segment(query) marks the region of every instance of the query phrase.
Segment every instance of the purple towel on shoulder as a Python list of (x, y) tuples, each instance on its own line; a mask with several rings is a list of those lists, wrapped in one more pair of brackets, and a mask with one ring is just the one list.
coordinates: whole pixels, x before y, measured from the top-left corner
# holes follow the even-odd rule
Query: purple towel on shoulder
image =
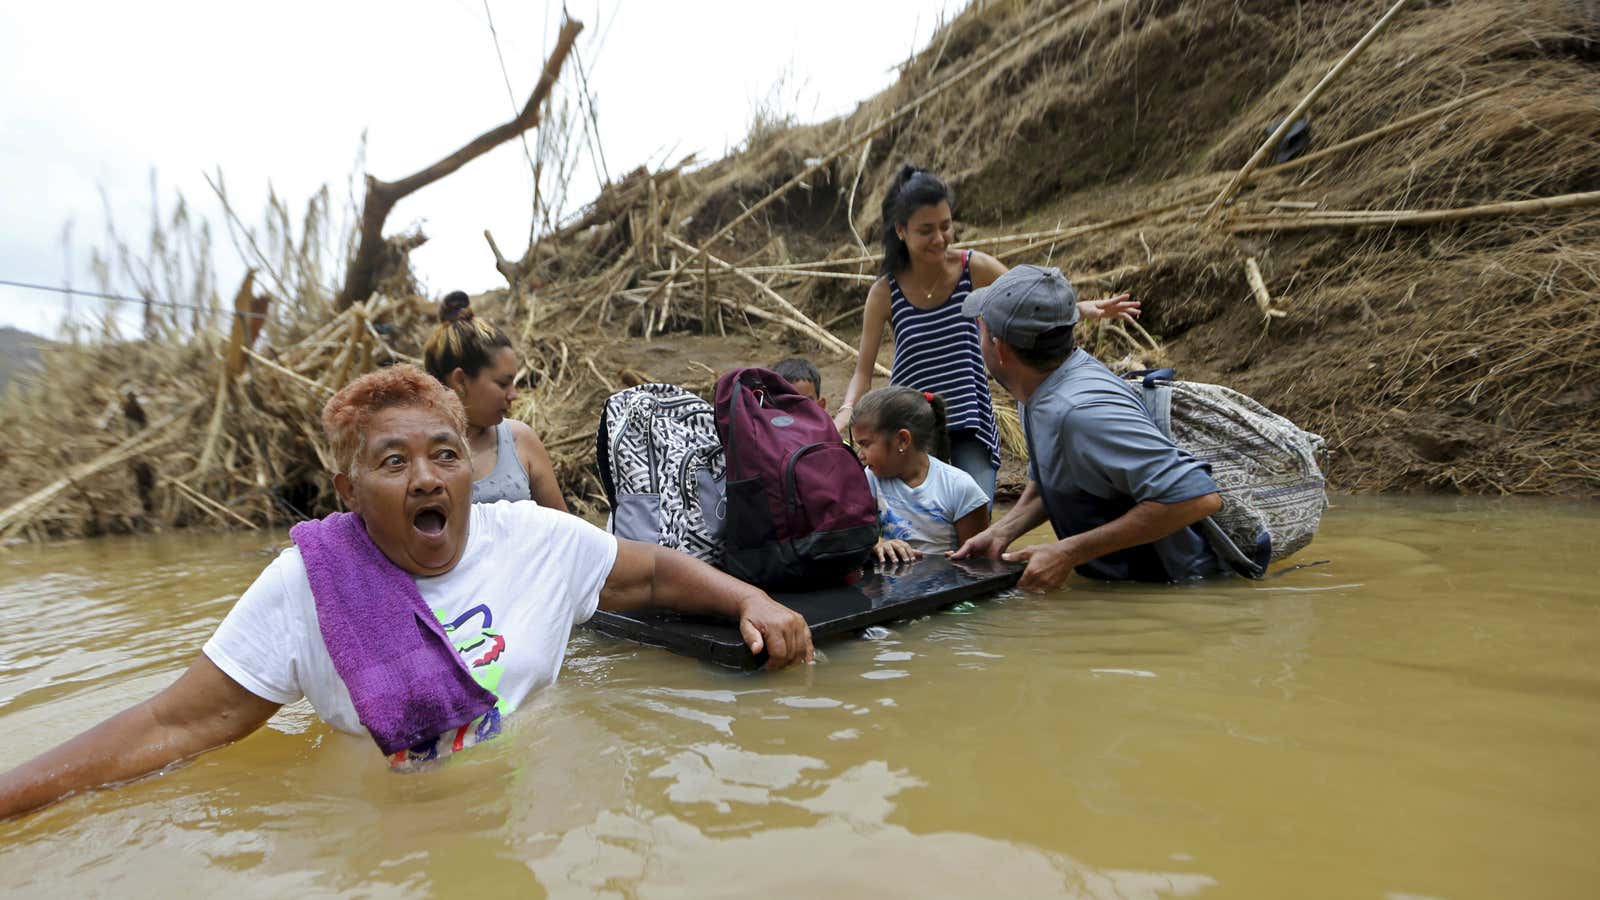
[(320, 631), (337, 673), (347, 687), (360, 720), (386, 756), (409, 748), (466, 724), (489, 711), (499, 699), (475, 681), (439, 622), (424, 602), (411, 575), (386, 558), (369, 537), (361, 517), (352, 513), (334, 513), (323, 519), (298, 523), (289, 532), (300, 551), (313, 595)]

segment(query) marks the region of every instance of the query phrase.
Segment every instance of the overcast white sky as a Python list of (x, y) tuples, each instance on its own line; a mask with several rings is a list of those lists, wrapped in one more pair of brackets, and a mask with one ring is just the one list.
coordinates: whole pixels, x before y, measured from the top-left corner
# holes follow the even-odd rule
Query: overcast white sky
[[(150, 214), (150, 171), (155, 169), (165, 209), (178, 189), (213, 222), (224, 297), (242, 272), (202, 174), (222, 167), (237, 206), (253, 222), (260, 212), (269, 180), (296, 210), (323, 182), (343, 187), (365, 129), (369, 170), (382, 179), (406, 176), (513, 114), (486, 20), (484, 0), (292, 0), (262, 5), (170, 0), (155, 4), (78, 0), (0, 5), (0, 279), (61, 284), (68, 271), (62, 227), (72, 221), (74, 286), (91, 287), (85, 261), (105, 229), (98, 190), (105, 190), (120, 231), (142, 240)], [(605, 156), (612, 174), (698, 150), (704, 160), (720, 156), (745, 136), (753, 109), (781, 81), (786, 102), (806, 122), (848, 111), (892, 81), (895, 66), (926, 41), (934, 26), (966, 5), (964, 0), (815, 0), (799, 5), (731, 0), (577, 0), (569, 9), (588, 26), (579, 44), (596, 95)], [(431, 240), (412, 259), (431, 292), (503, 286), (481, 235), (489, 227), (508, 256), (520, 252), (528, 235), (531, 175), (519, 144), (511, 142), (401, 203), (389, 219), (390, 231), (420, 221)], [(518, 105), (527, 98), (559, 25), (560, 4), (488, 0)], [(53, 335), (64, 313), (61, 296), (0, 286), (0, 323)]]

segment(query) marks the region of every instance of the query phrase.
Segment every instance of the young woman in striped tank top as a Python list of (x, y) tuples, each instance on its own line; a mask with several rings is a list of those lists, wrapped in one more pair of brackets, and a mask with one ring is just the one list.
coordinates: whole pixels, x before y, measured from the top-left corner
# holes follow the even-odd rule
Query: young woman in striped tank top
[[(842, 432), (848, 426), (855, 401), (869, 391), (886, 324), (893, 328), (895, 348), (890, 383), (940, 395), (947, 405), (951, 463), (969, 473), (992, 500), (1000, 461), (998, 433), (975, 320), (961, 316), (961, 303), (972, 290), (989, 285), (1008, 269), (988, 253), (954, 250), (952, 195), (947, 185), (933, 173), (908, 164), (899, 170), (882, 202), (883, 276), (873, 283), (867, 296), (858, 363), (834, 420)], [(1132, 319), (1140, 313), (1139, 303), (1125, 296), (1079, 303), (1083, 317)]]

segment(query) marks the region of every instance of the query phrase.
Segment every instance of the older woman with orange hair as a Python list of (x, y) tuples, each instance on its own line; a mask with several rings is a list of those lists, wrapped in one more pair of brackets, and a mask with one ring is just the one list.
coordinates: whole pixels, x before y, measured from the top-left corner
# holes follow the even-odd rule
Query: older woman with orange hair
[(472, 500), (479, 503), (531, 499), (542, 506), (568, 511), (548, 453), (531, 426), (506, 416), (518, 393), (514, 381), (519, 361), (508, 337), (492, 323), (473, 315), (467, 294), (457, 291), (446, 296), (441, 306), (440, 321), (424, 346), (424, 363), (428, 372), (458, 395), (467, 413), (466, 437), (472, 460)]
[(807, 622), (759, 590), (673, 549), (619, 539), (580, 519), (526, 502), (475, 504), (465, 439), (466, 416), (458, 398), (421, 370), (402, 364), (359, 377), (329, 400), (322, 417), (337, 468), (333, 484), (351, 511), (300, 524), (290, 531), (294, 545), (280, 554), (236, 602), (188, 670), (162, 692), (0, 776), (0, 820), (97, 786), (121, 783), (247, 736), (261, 727), (283, 705), (307, 698), (320, 717), (340, 732), (369, 735), (392, 767), (433, 761), (500, 734), (502, 718), (558, 675), (572, 628), (601, 609), (659, 608), (734, 619), (752, 652), (767, 652), (772, 667), (813, 658)]

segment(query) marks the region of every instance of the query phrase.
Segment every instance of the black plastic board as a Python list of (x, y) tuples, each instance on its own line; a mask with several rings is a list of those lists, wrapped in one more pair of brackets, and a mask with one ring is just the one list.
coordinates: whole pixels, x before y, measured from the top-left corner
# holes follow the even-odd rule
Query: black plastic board
[[(955, 603), (987, 596), (1014, 586), (1021, 576), (1022, 565), (986, 560), (951, 561), (942, 556), (929, 556), (910, 564), (870, 571), (852, 586), (797, 593), (773, 592), (774, 598), (804, 616), (810, 626), (814, 642), (889, 621), (918, 616)], [(611, 612), (597, 611), (588, 624), (599, 632), (735, 668), (755, 668), (765, 663), (765, 654), (751, 655), (734, 623), (723, 619), (659, 611)]]

